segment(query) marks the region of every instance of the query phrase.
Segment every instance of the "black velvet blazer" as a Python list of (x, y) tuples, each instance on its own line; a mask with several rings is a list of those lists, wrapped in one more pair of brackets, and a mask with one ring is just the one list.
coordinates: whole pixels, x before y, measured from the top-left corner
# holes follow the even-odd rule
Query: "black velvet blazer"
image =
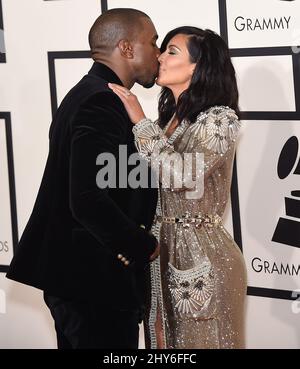
[[(51, 124), (49, 136), (50, 140), (48, 157), (42, 181), (31, 216), (22, 236), (6, 277), (44, 290), (50, 294), (67, 298), (90, 299), (100, 300), (108, 306), (120, 308), (136, 308), (141, 303), (144, 287), (144, 270), (151, 254), (155, 250), (156, 240), (148, 232), (154, 216), (157, 198), (157, 189), (128, 188), (110, 188), (100, 189), (96, 183), (96, 176), (102, 166), (96, 165), (96, 159), (99, 154), (106, 152), (113, 154), (118, 158), (119, 145), (127, 145), (128, 155), (136, 151), (134, 144), (132, 130), (133, 126), (120, 100), (107, 86), (107, 81), (122, 84), (113, 71), (103, 64), (95, 62), (88, 74), (67, 94), (57, 111)], [(126, 267), (117, 257), (118, 253), (125, 256), (132, 262)], [(145, 224), (146, 230), (141, 228), (139, 224)], [(118, 159), (115, 165), (118, 172)], [(127, 167), (129, 172), (133, 167)]]

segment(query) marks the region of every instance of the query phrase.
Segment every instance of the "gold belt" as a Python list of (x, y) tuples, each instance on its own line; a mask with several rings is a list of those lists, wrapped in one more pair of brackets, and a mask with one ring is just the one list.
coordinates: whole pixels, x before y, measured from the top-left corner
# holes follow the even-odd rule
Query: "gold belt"
[(177, 217), (155, 216), (155, 222), (171, 224), (180, 224), (184, 227), (188, 227), (191, 225), (195, 225), (197, 228), (201, 226), (213, 227), (221, 223), (222, 222), (222, 218), (218, 215), (210, 215), (196, 214), (195, 216), (191, 216), (187, 213), (181, 217)]

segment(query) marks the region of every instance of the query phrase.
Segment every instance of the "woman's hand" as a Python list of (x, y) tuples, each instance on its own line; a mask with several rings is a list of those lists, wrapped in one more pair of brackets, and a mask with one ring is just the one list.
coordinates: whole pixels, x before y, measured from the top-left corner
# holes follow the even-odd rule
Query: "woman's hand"
[(117, 84), (109, 83), (108, 84), (109, 88), (111, 88), (113, 92), (117, 94), (123, 103), (126, 109), (130, 119), (134, 124), (138, 123), (141, 120), (145, 118), (145, 115), (141, 106), (136, 96), (136, 95), (133, 94), (126, 88)]

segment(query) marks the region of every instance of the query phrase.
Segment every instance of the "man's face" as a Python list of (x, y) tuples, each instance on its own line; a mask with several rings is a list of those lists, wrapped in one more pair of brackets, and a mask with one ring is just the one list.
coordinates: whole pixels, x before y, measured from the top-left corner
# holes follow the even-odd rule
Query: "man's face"
[(151, 20), (145, 17), (141, 19), (143, 26), (143, 30), (136, 40), (132, 45), (134, 50), (134, 57), (132, 60), (132, 69), (136, 82), (146, 88), (152, 87), (158, 74), (158, 70), (159, 66), (158, 59), (160, 53), (159, 49), (156, 44), (157, 38), (158, 38), (156, 30)]

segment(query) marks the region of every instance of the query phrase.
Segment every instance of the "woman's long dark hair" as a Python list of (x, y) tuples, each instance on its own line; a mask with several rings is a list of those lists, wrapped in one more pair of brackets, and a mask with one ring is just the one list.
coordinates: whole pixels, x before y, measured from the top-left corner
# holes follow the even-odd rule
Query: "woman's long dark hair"
[(239, 116), (238, 101), (238, 92), (235, 71), (230, 58), (228, 47), (222, 38), (214, 32), (208, 29), (204, 30), (195, 27), (183, 26), (170, 31), (165, 37), (161, 45), (161, 54), (165, 51), (168, 43), (175, 35), (180, 34), (189, 35), (187, 46), (190, 56), (190, 61), (196, 64), (190, 85), (187, 90), (183, 91), (179, 97), (177, 106), (171, 90), (166, 87), (162, 88), (159, 100), (159, 122), (162, 127), (166, 125), (175, 112), (179, 122), (185, 119), (193, 123), (199, 113), (213, 106), (218, 105), (228, 106), (234, 109)]

